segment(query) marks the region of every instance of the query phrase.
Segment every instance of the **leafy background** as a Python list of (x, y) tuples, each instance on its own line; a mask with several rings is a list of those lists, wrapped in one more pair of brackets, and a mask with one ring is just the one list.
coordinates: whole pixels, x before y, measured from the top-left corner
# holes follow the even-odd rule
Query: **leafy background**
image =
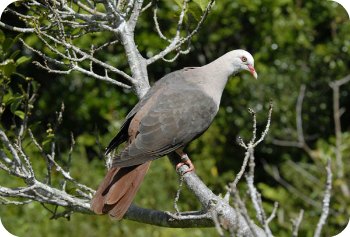
[[(248, 49), (254, 56), (259, 79), (255, 81), (246, 73), (232, 77), (225, 90), (218, 115), (209, 130), (200, 138), (192, 143), (187, 149), (195, 164), (198, 175), (217, 193), (224, 193), (226, 184), (232, 180), (242, 164), (244, 152), (236, 143), (237, 135), (249, 140), (251, 133), (251, 120), (247, 108), (254, 108), (258, 113), (258, 128), (262, 129), (266, 121), (267, 109), (270, 99), (274, 104), (272, 124), (268, 137), (257, 151), (256, 183), (263, 196), (266, 210), (271, 211), (276, 200), (280, 205), (276, 219), (270, 224), (275, 236), (289, 236), (291, 232), (291, 219), (296, 217), (301, 209), (305, 210), (303, 221), (300, 228), (300, 236), (312, 236), (320, 215), (325, 181), (324, 167), (327, 157), (335, 160), (334, 149), (335, 144), (332, 103), (332, 91), (328, 84), (349, 74), (350, 56), (350, 22), (344, 8), (330, 1), (273, 0), (223, 0), (217, 2), (201, 30), (191, 43), (191, 52), (172, 63), (158, 62), (149, 67), (149, 75), (152, 82), (169, 72), (188, 66), (196, 66), (206, 64), (228, 51), (238, 48)], [(76, 73), (66, 76), (50, 74), (34, 66), (31, 61), (40, 60), (17, 41), (19, 37), (37, 48), (45, 50), (35, 35), (18, 35), (1, 29), (0, 34), (1, 128), (10, 131), (14, 130), (23, 117), (22, 103), (26, 98), (28, 85), (39, 94), (31, 115), (30, 126), (43, 144), (56, 138), (58, 158), (64, 165), (67, 161), (71, 132), (76, 140), (71, 167), (72, 176), (95, 189), (105, 173), (103, 153), (103, 148), (116, 133), (124, 117), (137, 101), (137, 97), (129, 91), (114, 87), (102, 82), (92, 80)], [(1, 206), (0, 213), (4, 225), (11, 233), (20, 236), (216, 236), (214, 228), (196, 229), (173, 229), (156, 227), (124, 220), (118, 223), (105, 216), (74, 214), (67, 219), (52, 220), (50, 211), (56, 208), (31, 202), (25, 206)], [(334, 177), (330, 216), (323, 232), (324, 236), (330, 236), (340, 232), (348, 222), (350, 214), (350, 197), (341, 191), (341, 184), (350, 185), (350, 104), (350, 83), (341, 87), (340, 105), (345, 109), (342, 118), (342, 150), (345, 178)], [(178, 185), (178, 178), (168, 160), (164, 158), (154, 162), (136, 198), (136, 203), (144, 207), (174, 211), (173, 202)], [(143, 55), (153, 55), (166, 45), (157, 35), (152, 24), (152, 14), (146, 12), (139, 20), (136, 31), (136, 41)], [(302, 118), (306, 140), (317, 158), (313, 159), (301, 149), (274, 145), (274, 139), (296, 140), (295, 107), (301, 84), (306, 86)], [(180, 2), (182, 1), (160, 1), (160, 23), (167, 35), (173, 33)], [(123, 69), (127, 66), (120, 47), (108, 47), (101, 57), (105, 61), (118, 65)], [(180, 200), (180, 210), (193, 210), (200, 207), (190, 192), (183, 190)], [(100, 33), (89, 35), (79, 40), (80, 47), (88, 47), (112, 36)], [(192, 1), (186, 21), (190, 26), (204, 7), (204, 1)], [(45, 162), (36, 158), (37, 151), (33, 148), (30, 155), (36, 171), (44, 176)], [(51, 130), (55, 123), (56, 113), (64, 102), (65, 106), (63, 121), (57, 130)], [(7, 186), (24, 185), (16, 180), (10, 179), (1, 171), (1, 184)], [(274, 167), (279, 169), (281, 177), (297, 191), (279, 183), (273, 176)], [(16, 21), (4, 13), (2, 20), (9, 22)], [(337, 169), (333, 161), (334, 174)], [(27, 141), (27, 147), (33, 146)]]

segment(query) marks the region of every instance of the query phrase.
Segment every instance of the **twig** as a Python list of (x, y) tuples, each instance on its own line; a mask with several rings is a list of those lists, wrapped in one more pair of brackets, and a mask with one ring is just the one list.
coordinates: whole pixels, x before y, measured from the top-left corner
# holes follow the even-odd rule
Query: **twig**
[(22, 33), (31, 33), (35, 32), (35, 29), (33, 28), (24, 28), (12, 26), (7, 24), (0, 21), (0, 27), (13, 31), (19, 32)]
[(326, 167), (327, 175), (326, 186), (323, 201), (322, 213), (321, 215), (314, 234), (314, 237), (319, 237), (321, 234), (322, 229), (326, 222), (329, 212), (329, 208), (331, 196), (332, 184), (332, 178), (331, 161), (329, 158)]
[(268, 132), (270, 128), (272, 116), (273, 107), (273, 103), (274, 102), (270, 101), (269, 106), (268, 117), (266, 125), (264, 131), (262, 132), (260, 138), (252, 145), (255, 147), (263, 141), (268, 133)]
[(313, 153), (311, 149), (308, 145), (305, 140), (303, 128), (302, 111), (302, 107), (306, 89), (306, 87), (303, 83), (300, 87), (299, 95), (298, 96), (296, 106), (296, 124), (297, 136), (296, 141), (290, 141), (275, 139), (271, 142), (276, 145), (283, 146), (288, 146), (301, 148), (316, 162), (316, 158)]
[[(159, 53), (150, 58), (148, 58), (146, 62), (148, 66), (149, 65), (162, 58), (163, 58), (169, 53), (177, 49), (184, 43), (188, 41), (196, 34), (206, 18), (212, 7), (214, 3), (214, 0), (210, 0), (197, 25), (194, 30), (184, 38), (177, 37), (175, 36), (168, 46)], [(182, 24), (182, 21), (179, 20), (180, 23)]]
[(65, 179), (70, 181), (81, 189), (82, 189), (91, 193), (94, 193), (94, 190), (90, 188), (85, 185), (79, 183), (74, 179), (70, 176), (69, 172), (67, 172), (55, 161), (51, 155), (46, 155), (43, 149), (39, 143), (38, 143), (30, 129), (28, 131), (33, 142), (39, 150), (44, 156), (47, 160), (51, 162), (56, 168), (56, 171), (60, 172)]
[(311, 198), (300, 191), (281, 177), (278, 167), (274, 166), (273, 166), (268, 167), (265, 163), (264, 165), (264, 169), (269, 172), (270, 175), (279, 183), (283, 186), (291, 193), (292, 193), (310, 205), (314, 206), (314, 207), (318, 208), (322, 207), (319, 205), (319, 203), (312, 199)]
[[(264, 209), (263, 210), (261, 195), (258, 191), (254, 185), (254, 176), (255, 164), (254, 149), (259, 143), (263, 141), (269, 130), (271, 122), (272, 112), (273, 107), (271, 101), (270, 104), (267, 123), (264, 130), (259, 138), (256, 142), (257, 125), (256, 118), (256, 113), (251, 109), (249, 109), (249, 113), (252, 115), (253, 123), (253, 128), (252, 137), (250, 141), (246, 144), (243, 139), (239, 138), (239, 145), (243, 147), (246, 151), (244, 160), (241, 169), (235, 179), (230, 185), (230, 191), (235, 198), (240, 198), (236, 196), (238, 192), (236, 186), (243, 174), (245, 170), (247, 165), (249, 165), (249, 169), (247, 174), (245, 176), (249, 192), (250, 197), (253, 204), (254, 209), (256, 212), (256, 216), (259, 221), (263, 227), (264, 231), (267, 236), (272, 236), (272, 233), (268, 225), (272, 220), (275, 216), (277, 209), (278, 205), (276, 202), (274, 209), (271, 214), (269, 218), (267, 218)], [(247, 224), (249, 220), (249, 217), (246, 217)]]
[(249, 152), (247, 151), (245, 152), (245, 156), (243, 162), (243, 163), (240, 170), (237, 174), (233, 182), (229, 184), (229, 185), (231, 189), (234, 188), (234, 189), (236, 188), (238, 183), (242, 177), (246, 169), (250, 156)]
[(211, 216), (214, 223), (216, 229), (220, 237), (223, 237), (224, 235), (223, 229), (221, 228), (221, 224), (219, 220), (218, 213), (217, 213), (213, 211), (212, 210), (212, 214)]
[(180, 37), (180, 33), (182, 28), (184, 17), (187, 10), (187, 5), (189, 1), (190, 0), (183, 0), (181, 12), (179, 16), (179, 20), (178, 20), (176, 33), (175, 38), (176, 39)]
[(3, 143), (8, 149), (10, 151), (13, 158), (13, 160), (16, 166), (20, 167), (22, 164), (22, 163), (16, 150), (9, 140), (5, 133), (0, 129), (0, 138)]
[(292, 219), (292, 237), (297, 237), (298, 235), (299, 228), (303, 218), (304, 210), (302, 209), (299, 214), (297, 218), (296, 219)]
[[(242, 217), (244, 218), (245, 222), (248, 226), (250, 230), (252, 235), (255, 237), (259, 236), (254, 227), (254, 224), (249, 215), (246, 207), (240, 196), (239, 191), (236, 189), (231, 189), (230, 192), (232, 196), (235, 201), (234, 203), (235, 209), (237, 212), (241, 213)], [(230, 232), (235, 232), (232, 230), (230, 230)]]
[(160, 38), (166, 40), (170, 42), (172, 40), (170, 40), (165, 36), (164, 35), (161, 30), (159, 24), (157, 16), (158, 6), (158, 0), (155, 0), (153, 4), (154, 8), (153, 9), (153, 19), (156, 30)]
[(266, 221), (268, 225), (276, 216), (276, 213), (278, 209), (278, 207), (279, 205), (277, 201), (276, 203), (275, 201), (273, 210), (270, 215), (267, 219)]
[(183, 176), (180, 176), (179, 187), (178, 187), (174, 201), (174, 208), (177, 214), (181, 213), (180, 212), (177, 204), (179, 200), (181, 191), (182, 190), (183, 182), (184, 181)]
[[(342, 178), (344, 175), (344, 168), (341, 149), (342, 140), (341, 127), (341, 120), (340, 122), (341, 114), (341, 110), (339, 102), (340, 98), (340, 92), (339, 94), (340, 86), (341, 86), (349, 82), (350, 80), (350, 75), (348, 75), (348, 76), (340, 80), (334, 81), (329, 83), (329, 86), (332, 88), (333, 92), (333, 114), (335, 130), (336, 141), (335, 152), (336, 158), (337, 172), (336, 174), (338, 178)], [(348, 195), (349, 197), (349, 192)]]
[(296, 118), (296, 122), (297, 130), (298, 140), (301, 144), (305, 144), (305, 141), (303, 131), (302, 113), (302, 109), (303, 99), (304, 99), (306, 86), (303, 84), (302, 86), (301, 84), (299, 95), (297, 100), (296, 109), (297, 116)]

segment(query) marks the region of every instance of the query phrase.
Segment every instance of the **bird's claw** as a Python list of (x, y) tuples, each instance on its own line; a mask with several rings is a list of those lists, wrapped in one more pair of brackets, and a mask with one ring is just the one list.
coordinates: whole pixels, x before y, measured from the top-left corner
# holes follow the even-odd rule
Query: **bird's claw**
[(195, 170), (195, 168), (192, 162), (187, 155), (188, 154), (184, 154), (181, 156), (182, 162), (178, 163), (176, 166), (176, 172), (181, 166), (186, 165), (189, 167), (186, 171), (183, 172), (183, 175), (189, 172), (191, 172)]

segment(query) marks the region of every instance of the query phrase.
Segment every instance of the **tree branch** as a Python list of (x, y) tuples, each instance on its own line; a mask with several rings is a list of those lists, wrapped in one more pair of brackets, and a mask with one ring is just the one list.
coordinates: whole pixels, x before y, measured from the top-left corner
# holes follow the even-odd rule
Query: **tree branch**
[[(23, 3), (33, 17), (27, 19), (28, 29), (11, 27), (12, 30), (21, 30), (25, 33), (35, 33), (47, 48), (52, 52), (54, 56), (50, 56), (37, 49), (27, 46), (44, 59), (44, 63), (37, 64), (51, 72), (67, 74), (74, 70), (79, 71), (96, 79), (111, 82), (110, 74), (123, 77), (131, 83), (132, 87), (139, 98), (145, 95), (149, 88), (147, 66), (164, 57), (171, 52), (176, 51), (176, 56), (170, 60), (175, 60), (178, 55), (189, 52), (189, 50), (180, 50), (181, 46), (189, 42), (202, 25), (213, 5), (215, 0), (210, 0), (206, 8), (196, 26), (187, 36), (181, 37), (184, 19), (188, 7), (187, 0), (184, 1), (176, 26), (176, 33), (168, 46), (156, 55), (148, 59), (143, 58), (135, 43), (134, 32), (137, 21), (142, 11), (143, 0), (128, 1), (125, 8), (110, 0), (102, 0), (106, 10), (99, 13), (91, 0), (78, 4), (65, 0), (48, 0), (41, 2), (30, 0)], [(0, 195), (4, 198), (24, 198), (23, 205), (28, 201), (37, 201), (44, 204), (51, 204), (66, 208), (62, 213), (53, 212), (53, 218), (66, 217), (75, 212), (91, 213), (89, 203), (93, 193), (92, 189), (82, 184), (70, 175), (68, 168), (63, 168), (55, 158), (56, 146), (54, 141), (50, 142), (50, 152), (45, 152), (41, 145), (32, 132), (28, 131), (29, 137), (47, 163), (47, 181), (39, 181), (32, 170), (29, 156), (18, 141), (9, 139), (4, 131), (0, 130), (0, 137), (5, 146), (0, 153), (1, 162), (0, 167), (11, 175), (23, 179), (27, 186), (14, 188), (0, 187)], [(219, 229), (227, 229), (233, 234), (240, 236), (265, 236), (268, 229), (268, 224), (274, 217), (273, 213), (265, 220), (264, 229), (259, 227), (250, 219), (242, 202), (240, 203), (242, 209), (230, 206), (228, 200), (214, 194), (201, 180), (195, 173), (187, 173), (183, 175), (183, 179), (187, 186), (196, 196), (202, 207), (202, 211), (197, 212), (173, 214), (130, 206), (125, 218), (156, 225), (172, 227), (200, 227), (217, 225)], [(87, 50), (75, 45), (73, 40), (91, 32), (106, 32), (112, 32), (115, 37), (112, 41), (121, 43), (124, 48), (132, 76), (103, 61), (94, 54), (94, 49), (102, 48), (109, 43), (98, 46), (94, 45)], [(260, 138), (256, 142), (256, 121), (254, 116), (254, 137), (248, 144), (250, 161), (249, 177), (253, 178), (254, 172), (253, 148), (265, 138), (270, 124), (272, 107), (271, 105), (267, 125)], [(54, 166), (58, 172), (59, 177), (64, 181), (62, 187), (58, 188), (50, 186), (51, 170)], [(104, 76), (97, 74), (93, 71), (93, 63), (103, 68), (105, 72)], [(72, 184), (74, 194), (68, 193), (65, 182)], [(170, 158), (174, 165), (178, 163), (178, 157), (171, 153)], [(43, 15), (48, 17), (40, 21), (36, 20), (35, 15)], [(251, 193), (254, 200), (260, 194), (252, 189)], [(187, 167), (183, 166), (179, 169), (179, 174), (183, 174)], [(78, 33), (70, 33), (77, 28), (82, 28)], [(125, 86), (116, 80), (115, 84), (119, 86)], [(4, 23), (0, 23), (2, 27), (10, 27)], [(87, 62), (89, 66), (84, 66), (81, 62)], [(25, 123), (24, 129), (29, 128)], [(4, 202), (10, 204), (12, 200)], [(253, 179), (250, 183), (253, 187)], [(10, 153), (11, 157), (5, 155)], [(51, 68), (55, 66), (59, 69)]]
[[(343, 163), (341, 147), (342, 141), (341, 121), (340, 120), (342, 114), (339, 102), (340, 98), (340, 94), (339, 91), (341, 86), (349, 82), (350, 80), (350, 74), (342, 79), (335, 81), (329, 83), (329, 85), (332, 89), (333, 93), (333, 115), (335, 131), (336, 142), (335, 149), (337, 172), (336, 174), (338, 178), (342, 178), (344, 175), (344, 167)], [(347, 192), (347, 196), (350, 196), (349, 189)]]
[[(206, 18), (210, 11), (214, 3), (214, 0), (210, 0), (197, 25), (193, 31), (185, 37), (183, 38), (180, 37), (179, 30), (181, 27), (183, 20), (181, 20), (181, 16), (183, 17), (184, 11), (185, 13), (186, 8), (182, 8), (182, 12), (181, 12), (177, 27), (177, 32), (175, 36), (170, 42), (170, 43), (167, 47), (157, 54), (150, 58), (149, 57), (146, 61), (148, 66), (149, 65), (160, 59), (164, 58), (166, 55), (175, 50), (179, 49), (181, 45), (190, 40), (196, 34)], [(184, 53), (189, 51), (180, 51)]]
[(327, 171), (327, 175), (326, 186), (323, 201), (322, 213), (316, 228), (314, 235), (314, 237), (319, 237), (321, 234), (322, 228), (326, 223), (327, 218), (329, 213), (329, 208), (331, 196), (332, 184), (332, 178), (331, 161), (332, 160), (328, 159), (326, 170)]
[[(178, 173), (183, 176), (184, 181), (191, 192), (193, 192), (202, 206), (204, 210), (210, 212), (215, 211), (216, 214), (220, 216), (220, 218), (224, 219), (226, 224), (231, 227), (236, 227), (235, 231), (239, 233), (243, 236), (253, 236), (251, 229), (242, 215), (229, 205), (230, 204), (220, 197), (214, 194), (201, 180), (194, 172), (184, 173), (189, 168), (186, 166), (182, 166), (178, 169)], [(177, 155), (173, 153), (168, 155), (171, 162), (175, 166), (179, 163), (179, 159)], [(257, 234), (258, 232), (258, 236), (266, 236), (261, 228), (254, 224), (252, 227)]]
[(304, 210), (301, 210), (297, 218), (292, 220), (292, 237), (297, 237), (298, 235), (299, 228), (303, 218)]
[(302, 115), (302, 107), (306, 89), (306, 87), (303, 83), (300, 87), (299, 95), (298, 96), (296, 106), (296, 123), (297, 137), (296, 141), (290, 141), (275, 139), (273, 140), (273, 144), (281, 146), (286, 146), (302, 148), (315, 162), (317, 159), (311, 149), (306, 142), (304, 136), (303, 124)]
[(192, 213), (184, 213), (172, 214), (168, 212), (154, 210), (137, 207), (136, 205), (131, 205), (126, 214), (124, 218), (125, 219), (131, 220), (163, 227), (178, 228), (213, 227), (214, 225), (210, 215), (207, 213), (198, 212), (196, 213), (190, 212)]

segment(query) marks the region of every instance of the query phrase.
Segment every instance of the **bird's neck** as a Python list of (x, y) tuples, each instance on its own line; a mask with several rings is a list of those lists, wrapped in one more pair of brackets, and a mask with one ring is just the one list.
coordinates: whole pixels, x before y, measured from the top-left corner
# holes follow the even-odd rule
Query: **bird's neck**
[(228, 65), (230, 62), (223, 57), (221, 57), (216, 60), (204, 66), (199, 68), (201, 72), (202, 77), (197, 78), (199, 84), (208, 95), (214, 99), (218, 106), (219, 106), (221, 99), (222, 94), (225, 87), (227, 83), (229, 77), (233, 74), (237, 73), (240, 70), (232, 67), (232, 65)]

